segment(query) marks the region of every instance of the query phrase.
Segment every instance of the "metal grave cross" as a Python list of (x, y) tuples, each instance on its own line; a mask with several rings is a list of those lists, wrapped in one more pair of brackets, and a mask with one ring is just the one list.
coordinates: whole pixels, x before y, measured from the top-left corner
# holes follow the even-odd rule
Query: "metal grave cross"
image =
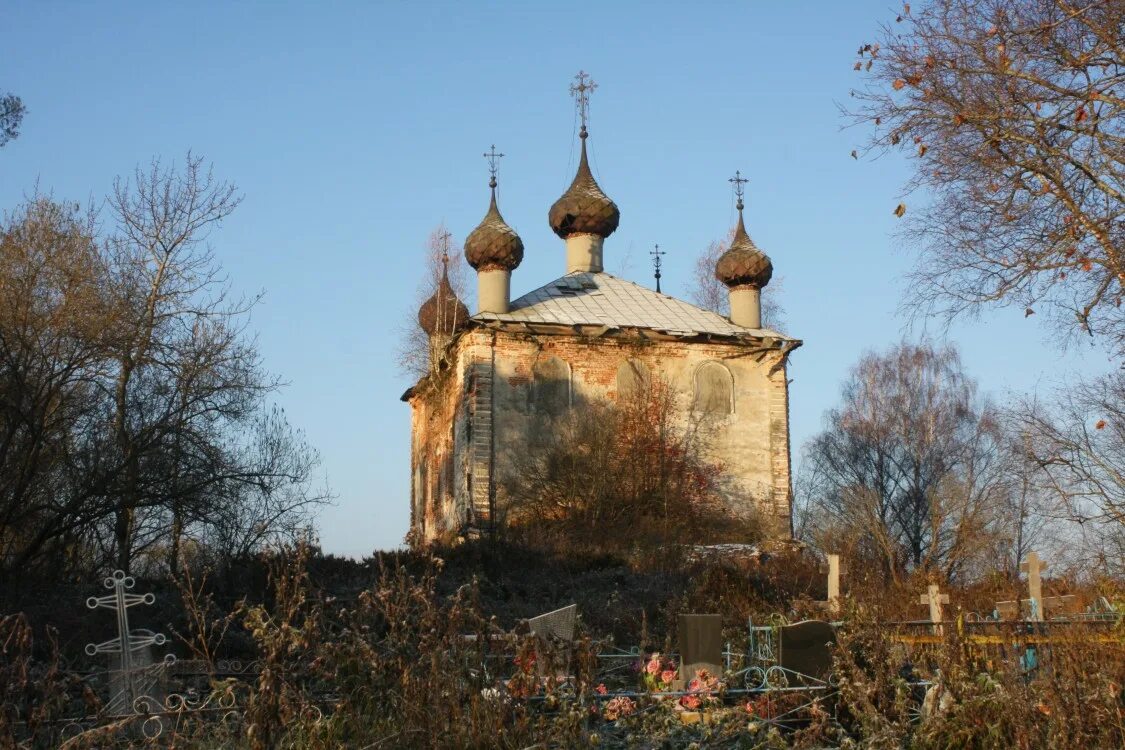
[(105, 608), (114, 610), (117, 618), (117, 637), (101, 643), (88, 643), (84, 651), (91, 656), (99, 654), (119, 654), (120, 688), (117, 695), (111, 696), (110, 705), (119, 707), (126, 712), (136, 712), (135, 703), (143, 691), (138, 682), (134, 664), (136, 653), (152, 645), (163, 645), (167, 638), (161, 633), (156, 633), (146, 630), (131, 630), (128, 621), (128, 608), (141, 604), (150, 605), (156, 600), (152, 593), (138, 594), (128, 592), (135, 584), (135, 579), (119, 569), (103, 581), (105, 588), (114, 590), (112, 594), (99, 597), (89, 597), (86, 602), (89, 609)]
[(940, 635), (942, 632), (941, 624), (943, 620), (942, 605), (949, 603), (950, 599), (948, 594), (941, 593), (938, 584), (930, 584), (926, 594), (920, 595), (919, 600), (919, 604), (928, 604), (930, 612), (930, 620), (934, 625), (934, 632)]
[(1046, 562), (1040, 559), (1036, 552), (1032, 551), (1028, 555), (1027, 560), (1020, 565), (1020, 571), (1028, 573), (1028, 587), (1030, 602), (1030, 610), (1029, 619), (1033, 621), (1040, 621), (1044, 620), (1041, 578), (1041, 571), (1049, 566)]

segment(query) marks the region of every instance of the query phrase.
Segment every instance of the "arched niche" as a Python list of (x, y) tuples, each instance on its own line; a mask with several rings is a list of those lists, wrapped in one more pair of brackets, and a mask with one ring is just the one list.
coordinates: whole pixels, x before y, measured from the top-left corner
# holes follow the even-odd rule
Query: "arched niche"
[(635, 359), (630, 359), (621, 363), (617, 369), (616, 376), (616, 389), (619, 398), (632, 396), (644, 391), (652, 381), (647, 365)]
[(694, 380), (693, 409), (700, 413), (717, 416), (730, 415), (734, 410), (734, 383), (732, 374), (725, 365), (715, 361), (702, 363), (696, 370)]
[(550, 356), (536, 361), (532, 368), (532, 408), (534, 412), (550, 416), (561, 415), (570, 405), (571, 392), (570, 373), (570, 366), (563, 360), (556, 356)]

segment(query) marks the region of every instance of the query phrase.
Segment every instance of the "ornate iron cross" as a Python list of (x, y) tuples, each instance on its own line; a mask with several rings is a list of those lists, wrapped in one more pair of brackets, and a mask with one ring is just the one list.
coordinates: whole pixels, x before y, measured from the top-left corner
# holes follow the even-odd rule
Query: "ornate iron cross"
[(652, 256), (652, 261), (654, 269), (654, 275), (656, 283), (656, 290), (659, 294), (661, 287), (660, 281), (662, 276), (661, 272), (662, 262), (661, 256), (667, 255), (665, 251), (660, 250), (659, 245), (657, 243), (649, 254)]
[(586, 131), (588, 119), (589, 96), (598, 86), (585, 71), (581, 70), (575, 76), (576, 83), (571, 84), (570, 89), (570, 93), (575, 99), (581, 123), (581, 129), (583, 133)]
[[(127, 593), (135, 584), (135, 579), (118, 570), (103, 580), (104, 587), (114, 590), (112, 594), (99, 597), (89, 597), (86, 602), (89, 609), (105, 608), (115, 610), (117, 622), (117, 637), (101, 643), (86, 644), (85, 651), (90, 657), (99, 654), (120, 654), (120, 666), (122, 695), (111, 697), (110, 705), (119, 705), (127, 712), (136, 712), (136, 700), (142, 696), (143, 690), (137, 679), (137, 670), (134, 665), (134, 653), (151, 645), (163, 645), (166, 641), (164, 634), (143, 630), (130, 630), (128, 618), (128, 608), (141, 604), (150, 605), (156, 600), (152, 593), (141, 594)], [(120, 696), (124, 702), (117, 701)]]
[(736, 208), (741, 211), (744, 207), (743, 197), (744, 193), (743, 185), (747, 183), (748, 179), (741, 177), (739, 170), (736, 170), (736, 175), (727, 181), (734, 185), (734, 190), (736, 197)]
[(489, 152), (482, 154), (489, 161), (490, 180), (490, 187), (495, 188), (497, 185), (497, 177), (498, 173), (499, 159), (505, 156), (505, 154), (496, 152), (495, 144), (493, 144)]

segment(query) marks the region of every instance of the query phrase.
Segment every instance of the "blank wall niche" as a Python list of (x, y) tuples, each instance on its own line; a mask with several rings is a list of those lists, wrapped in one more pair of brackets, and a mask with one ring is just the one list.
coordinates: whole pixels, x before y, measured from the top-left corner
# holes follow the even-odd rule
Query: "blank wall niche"
[(570, 366), (563, 360), (556, 356), (551, 356), (535, 362), (532, 369), (533, 380), (532, 385), (532, 407), (534, 412), (550, 416), (556, 416), (565, 412), (570, 405)]
[(722, 364), (718, 362), (706, 362), (697, 369), (695, 376), (695, 389), (693, 403), (694, 410), (706, 414), (719, 416), (731, 414), (734, 410), (733, 387), (733, 377), (728, 369)]

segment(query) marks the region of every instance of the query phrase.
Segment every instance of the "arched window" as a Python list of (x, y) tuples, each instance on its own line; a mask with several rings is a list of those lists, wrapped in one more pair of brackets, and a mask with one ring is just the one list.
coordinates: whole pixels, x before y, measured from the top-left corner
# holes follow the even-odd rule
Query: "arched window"
[(705, 363), (696, 370), (693, 409), (704, 414), (719, 415), (726, 415), (732, 413), (734, 405), (733, 394), (733, 378), (730, 372), (723, 364), (714, 361)]
[(619, 365), (616, 375), (616, 387), (619, 398), (631, 396), (643, 391), (651, 381), (648, 369), (642, 362), (634, 359), (629, 359)]
[(556, 416), (564, 412), (570, 405), (570, 367), (566, 362), (554, 355), (535, 362), (532, 369), (533, 378), (532, 389), (533, 411), (550, 416)]

